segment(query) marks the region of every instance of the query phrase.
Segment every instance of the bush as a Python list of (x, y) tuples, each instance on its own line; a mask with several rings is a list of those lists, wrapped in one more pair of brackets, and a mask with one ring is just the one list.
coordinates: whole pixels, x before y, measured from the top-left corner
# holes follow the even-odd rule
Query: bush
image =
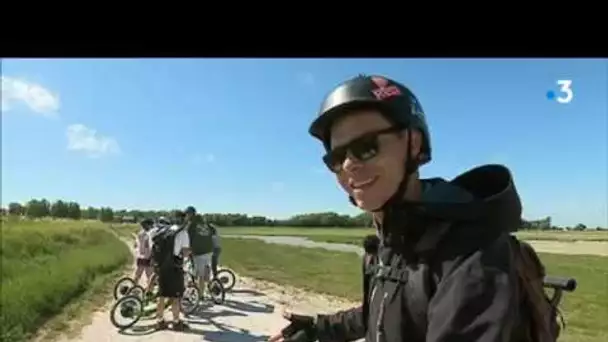
[(101, 225), (82, 222), (57, 222), (9, 221), (2, 224), (2, 246), (0, 253), (2, 260), (2, 287), (0, 305), (0, 324), (3, 328), (0, 337), (0, 341), (15, 341), (24, 340), (49, 318), (59, 313), (64, 306), (84, 292), (96, 278), (116, 271), (129, 261), (130, 253), (127, 246)]

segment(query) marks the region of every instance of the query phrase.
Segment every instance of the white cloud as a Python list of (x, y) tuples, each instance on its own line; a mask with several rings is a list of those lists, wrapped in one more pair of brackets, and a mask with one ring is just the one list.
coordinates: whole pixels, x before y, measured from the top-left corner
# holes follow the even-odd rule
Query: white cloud
[(192, 161), (193, 163), (198, 165), (204, 163), (202, 162), (209, 163), (214, 163), (216, 159), (214, 154), (212, 154), (210, 153), (204, 156), (197, 154), (192, 157)]
[(68, 141), (68, 150), (81, 152), (92, 158), (96, 158), (105, 155), (119, 154), (121, 151), (118, 142), (112, 137), (99, 135), (96, 130), (87, 127), (81, 124), (73, 124), (67, 127), (66, 134)]
[(38, 84), (32, 83), (22, 79), (3, 76), (1, 78), (1, 110), (3, 113), (11, 110), (16, 103), (22, 103), (29, 107), (32, 111), (49, 117), (54, 116), (59, 109), (60, 103), (58, 95)]
[(315, 79), (314, 75), (310, 72), (301, 72), (297, 74), (297, 76), (298, 82), (306, 86), (311, 86), (315, 84)]
[(282, 182), (276, 181), (271, 184), (271, 190), (274, 192), (281, 192), (285, 190), (285, 184)]

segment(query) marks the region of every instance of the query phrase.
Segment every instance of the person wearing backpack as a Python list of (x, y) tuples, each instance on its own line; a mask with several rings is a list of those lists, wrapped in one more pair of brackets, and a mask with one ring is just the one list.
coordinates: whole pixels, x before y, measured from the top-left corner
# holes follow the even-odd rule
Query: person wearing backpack
[[(361, 306), (331, 314), (305, 315), (283, 312), (290, 324), (270, 338), (268, 342), (352, 341), (363, 338), (369, 342), (528, 341), (555, 341), (556, 336), (551, 334), (542, 320), (531, 320), (528, 312), (536, 310), (531, 304), (535, 295), (525, 289), (517, 260), (521, 255), (510, 233), (520, 227), (522, 206), (509, 169), (501, 165), (483, 165), (467, 171), (449, 181), (440, 178), (420, 179), (418, 168), (432, 160), (431, 138), (422, 106), (410, 89), (391, 79), (381, 76), (359, 75), (340, 84), (325, 97), (318, 116), (310, 126), (309, 133), (321, 142), (326, 152), (322, 159), (354, 205), (371, 214), (380, 242), (376, 260), (362, 276), (366, 284)], [(528, 279), (536, 284), (543, 282), (536, 272)]]
[(213, 239), (211, 231), (208, 225), (204, 224), (201, 216), (196, 214), (196, 209), (191, 206), (186, 209), (186, 224), (191, 246), (191, 255), (197, 279), (198, 279), (201, 298), (204, 298), (206, 284), (210, 279), (213, 245)]
[(180, 310), (181, 298), (185, 289), (183, 263), (185, 258), (189, 257), (190, 251), (190, 241), (184, 224), (185, 214), (178, 210), (175, 214), (175, 224), (166, 229), (157, 232), (153, 239), (153, 259), (156, 265), (158, 274), (159, 296), (157, 307), (157, 329), (164, 329), (167, 325), (164, 319), (165, 304), (167, 300), (171, 303), (171, 309), (173, 318), (173, 322), (172, 326), (174, 330), (183, 330), (188, 327), (180, 318)]

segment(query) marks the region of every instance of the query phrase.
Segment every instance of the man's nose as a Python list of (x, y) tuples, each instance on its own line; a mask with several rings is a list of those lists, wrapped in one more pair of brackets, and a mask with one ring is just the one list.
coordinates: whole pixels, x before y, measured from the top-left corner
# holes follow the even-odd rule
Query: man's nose
[(362, 163), (357, 159), (353, 157), (350, 153), (348, 153), (342, 164), (343, 171), (344, 170), (348, 172), (353, 172), (357, 170), (362, 167)]

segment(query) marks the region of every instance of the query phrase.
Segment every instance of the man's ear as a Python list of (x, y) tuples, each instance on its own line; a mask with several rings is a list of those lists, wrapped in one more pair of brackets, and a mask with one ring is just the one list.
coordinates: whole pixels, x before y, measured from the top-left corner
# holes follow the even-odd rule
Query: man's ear
[(416, 156), (421, 152), (422, 142), (422, 133), (417, 130), (410, 129), (406, 131), (406, 134), (411, 135), (409, 139), (406, 135), (406, 141), (410, 140), (410, 145), (409, 147), (410, 151), (410, 155), (415, 156)]

